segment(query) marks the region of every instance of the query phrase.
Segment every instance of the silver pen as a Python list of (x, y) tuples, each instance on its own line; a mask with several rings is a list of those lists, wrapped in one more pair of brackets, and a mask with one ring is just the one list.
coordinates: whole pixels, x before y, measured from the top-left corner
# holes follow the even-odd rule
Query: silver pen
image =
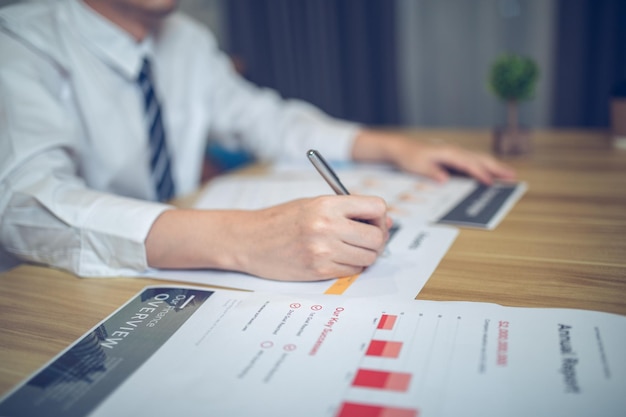
[[(337, 175), (331, 167), (317, 150), (312, 149), (307, 152), (307, 156), (313, 165), (330, 186), (334, 190), (337, 195), (351, 195), (342, 183)], [(390, 253), (387, 247), (386, 247), (382, 255), (384, 257), (388, 256)], [(392, 225), (393, 233), (397, 230), (396, 226)], [(368, 223), (366, 220), (356, 220), (360, 222)]]
[(321, 175), (334, 191), (338, 195), (351, 195), (342, 183), (334, 171), (318, 151), (312, 149), (307, 152), (307, 156), (313, 165)]

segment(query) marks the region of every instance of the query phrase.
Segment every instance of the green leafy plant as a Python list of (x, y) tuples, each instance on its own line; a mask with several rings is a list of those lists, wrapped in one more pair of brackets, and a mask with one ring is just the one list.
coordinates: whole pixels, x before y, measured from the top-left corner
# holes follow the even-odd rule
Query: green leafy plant
[(535, 61), (531, 58), (510, 54), (503, 54), (496, 59), (490, 70), (488, 83), (491, 91), (500, 99), (507, 103), (507, 124), (510, 129), (518, 129), (518, 106), (520, 101), (531, 99), (534, 95), (536, 84), (539, 77), (539, 69)]

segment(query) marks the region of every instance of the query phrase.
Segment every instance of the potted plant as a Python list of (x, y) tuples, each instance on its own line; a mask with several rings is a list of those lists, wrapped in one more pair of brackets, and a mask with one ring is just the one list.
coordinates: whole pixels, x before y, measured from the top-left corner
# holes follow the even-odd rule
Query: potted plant
[(497, 128), (494, 133), (494, 151), (500, 155), (522, 155), (531, 152), (531, 145), (530, 130), (520, 127), (519, 118), (519, 102), (531, 99), (534, 95), (535, 86), (539, 76), (539, 68), (533, 59), (512, 54), (502, 54), (492, 65), (488, 81), (490, 89), (499, 99), (506, 103), (507, 108), (506, 125), (502, 128)]

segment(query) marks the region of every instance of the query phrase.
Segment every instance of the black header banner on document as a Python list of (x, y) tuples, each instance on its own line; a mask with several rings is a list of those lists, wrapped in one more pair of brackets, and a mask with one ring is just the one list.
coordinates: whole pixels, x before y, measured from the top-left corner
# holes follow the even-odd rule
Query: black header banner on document
[(48, 365), (15, 391), (0, 404), (0, 416), (50, 417), (55, 416), (74, 417), (86, 415), (151, 357), (155, 351), (164, 344), (214, 292), (181, 288), (149, 288), (130, 301), (94, 329), (63, 352)]
[(462, 226), (492, 229), (496, 226), (525, 190), (525, 186), (522, 182), (518, 184), (498, 184), (491, 186), (480, 184), (470, 193), (454, 207), (439, 219), (438, 223), (452, 224)]

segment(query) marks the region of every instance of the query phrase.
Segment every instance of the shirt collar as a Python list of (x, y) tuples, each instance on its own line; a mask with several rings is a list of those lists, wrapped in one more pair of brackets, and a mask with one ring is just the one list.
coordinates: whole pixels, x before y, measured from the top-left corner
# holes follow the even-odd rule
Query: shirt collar
[(120, 72), (129, 79), (136, 79), (140, 71), (143, 57), (153, 55), (153, 40), (150, 35), (143, 41), (139, 43), (126, 32), (93, 10), (81, 0), (71, 0), (69, 4), (69, 13), (77, 31), (89, 48), (109, 65)]

